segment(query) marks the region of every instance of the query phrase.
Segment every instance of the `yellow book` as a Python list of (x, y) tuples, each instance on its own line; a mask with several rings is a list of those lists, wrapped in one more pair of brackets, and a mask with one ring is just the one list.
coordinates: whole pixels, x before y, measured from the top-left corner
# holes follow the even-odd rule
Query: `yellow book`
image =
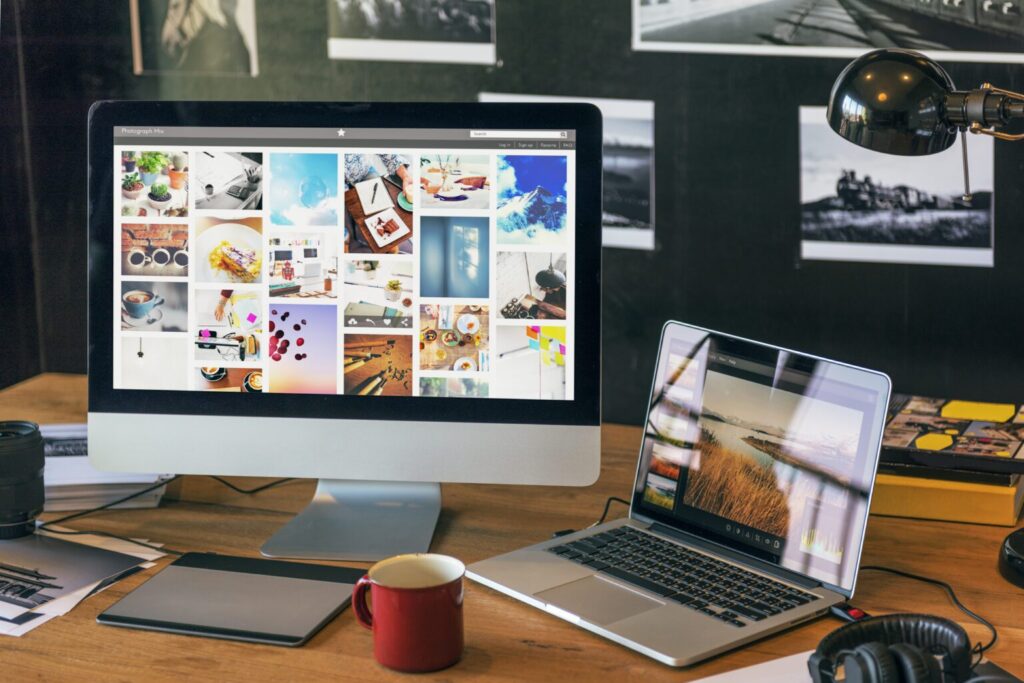
[(888, 474), (877, 474), (870, 510), (872, 514), (948, 521), (1007, 526), (1015, 526), (1024, 501), (1024, 477), (1019, 478), (1014, 485), (986, 484), (923, 478)]

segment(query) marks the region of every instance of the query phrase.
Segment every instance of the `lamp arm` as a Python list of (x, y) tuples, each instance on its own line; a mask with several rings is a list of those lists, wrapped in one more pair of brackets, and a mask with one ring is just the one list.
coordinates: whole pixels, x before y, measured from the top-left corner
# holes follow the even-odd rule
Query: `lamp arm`
[(953, 91), (945, 97), (945, 118), (949, 124), (972, 132), (1010, 141), (1024, 140), (1024, 134), (1011, 134), (998, 131), (997, 128), (1008, 124), (1015, 119), (1024, 119), (1024, 94), (1006, 90), (984, 83), (980, 88), (968, 91)]

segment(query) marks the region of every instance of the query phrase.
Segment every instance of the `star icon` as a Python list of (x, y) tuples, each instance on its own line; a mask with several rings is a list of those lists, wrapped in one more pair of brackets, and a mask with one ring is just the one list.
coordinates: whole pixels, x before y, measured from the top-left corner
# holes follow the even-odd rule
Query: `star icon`
[(341, 128), (340, 127), (337, 131), (337, 136), (340, 137), (344, 137), (346, 133), (345, 129)]

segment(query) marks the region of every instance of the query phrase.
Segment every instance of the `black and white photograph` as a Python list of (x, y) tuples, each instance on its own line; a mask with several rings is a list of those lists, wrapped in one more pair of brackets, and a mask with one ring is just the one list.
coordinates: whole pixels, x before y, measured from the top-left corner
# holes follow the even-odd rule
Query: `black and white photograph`
[(435, 63), (491, 64), (496, 62), (494, 0), (328, 0), (328, 55), (330, 59)]
[(588, 103), (598, 106), (603, 116), (603, 217), (602, 246), (609, 247), (653, 250), (655, 246), (654, 102), (645, 100), (583, 98), (482, 92), (478, 95), (481, 102), (543, 102)]
[(824, 107), (800, 107), (801, 204), (801, 259), (818, 260), (993, 267), (994, 255), (993, 189), (994, 185), (993, 139), (989, 137), (971, 135), (968, 141), (971, 195), (966, 198), (960, 142), (940, 154), (915, 157), (880, 154), (857, 146), (836, 135), (828, 125)]
[(138, 557), (36, 534), (0, 542), (0, 601), (0, 618), (13, 619), (46, 603), (122, 573), (142, 562)]
[(1024, 19), (1019, 1), (969, 0), (784, 0), (633, 0), (633, 50), (853, 58), (874, 48), (897, 47), (923, 51), (936, 60), (1024, 63)]
[(257, 211), (262, 209), (263, 181), (263, 156), (262, 152), (213, 150), (203, 150), (195, 153), (196, 163), (196, 210), (248, 210)]
[(130, 7), (133, 72), (137, 75), (172, 72), (218, 75), (257, 76), (259, 72), (256, 37), (255, 0), (131, 0)]

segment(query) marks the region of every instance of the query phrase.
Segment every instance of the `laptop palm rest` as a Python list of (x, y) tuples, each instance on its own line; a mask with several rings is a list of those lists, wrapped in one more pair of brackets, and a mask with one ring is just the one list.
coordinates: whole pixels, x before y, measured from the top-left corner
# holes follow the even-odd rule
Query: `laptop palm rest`
[(606, 625), (663, 606), (661, 602), (648, 598), (596, 576), (590, 576), (535, 594), (534, 597), (567, 612), (577, 615), (582, 619), (593, 624)]

